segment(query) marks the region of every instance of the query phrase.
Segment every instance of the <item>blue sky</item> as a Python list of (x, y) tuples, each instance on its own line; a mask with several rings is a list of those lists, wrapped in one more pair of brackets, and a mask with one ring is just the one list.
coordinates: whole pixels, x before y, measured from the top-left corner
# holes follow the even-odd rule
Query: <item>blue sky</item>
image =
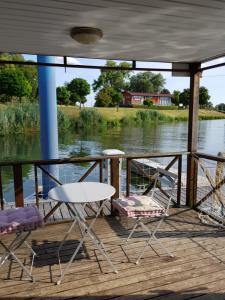
[[(207, 87), (211, 96), (210, 100), (215, 105), (222, 102), (225, 103), (225, 66), (220, 68), (214, 69), (203, 72), (201, 80), (201, 86)], [(56, 85), (60, 86), (76, 77), (80, 77), (86, 79), (92, 86), (93, 81), (99, 76), (100, 72), (99, 70), (87, 69), (82, 69), (68, 68), (65, 72), (65, 69), (59, 66), (56, 70)], [(171, 73), (165, 72), (161, 72), (166, 80), (166, 86), (172, 93), (174, 89), (182, 91), (182, 90), (189, 87), (189, 78), (183, 77), (172, 77)], [(73, 63), (104, 65), (106, 61), (100, 60), (94, 60), (75, 58), (69, 58), (67, 63), (73, 64)], [(138, 64), (139, 67), (167, 67), (171, 68), (171, 64), (150, 63), (140, 62)], [(87, 106), (93, 106), (94, 102), (94, 95), (93, 90), (88, 98)], [(27, 55), (23, 55), (27, 59), (36, 60), (36, 56)], [(214, 60), (213, 63), (218, 63), (225, 62), (225, 58), (219, 58), (221, 59)], [(62, 58), (58, 57), (60, 58), (56, 58), (57, 62), (62, 63)], [(204, 64), (204, 66), (211, 64), (211, 63)]]

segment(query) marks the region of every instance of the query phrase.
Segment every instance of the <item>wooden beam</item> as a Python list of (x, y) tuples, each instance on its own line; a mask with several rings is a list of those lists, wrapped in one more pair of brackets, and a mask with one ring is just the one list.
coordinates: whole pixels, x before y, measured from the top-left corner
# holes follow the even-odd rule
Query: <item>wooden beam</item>
[(197, 185), (198, 167), (197, 162), (193, 159), (192, 154), (197, 151), (198, 127), (198, 118), (199, 100), (199, 96), (200, 76), (201, 74), (199, 70), (202, 64), (198, 63), (191, 63), (190, 66), (190, 99), (189, 108), (188, 131), (188, 149), (187, 149), (190, 153), (187, 158), (187, 177), (186, 200), (186, 204), (191, 207), (195, 206), (197, 195)]
[(4, 208), (4, 201), (3, 194), (2, 179), (2, 169), (0, 166), (0, 202), (1, 210), (5, 209)]
[(24, 206), (23, 189), (23, 182), (22, 169), (22, 165), (17, 165), (13, 166), (14, 186), (15, 196), (15, 201), (16, 207), (22, 207)]
[[(115, 199), (119, 198), (120, 182), (120, 176), (119, 171), (120, 159), (117, 157), (110, 159), (111, 166), (110, 171), (111, 180), (111, 184), (115, 189), (116, 190), (115, 194), (110, 198)], [(111, 211), (112, 215), (114, 214), (112, 204), (111, 207)]]
[(49, 63), (30, 61), (16, 61), (4, 60), (0, 60), (0, 65), (15, 65), (42, 66), (56, 67), (71, 68), (88, 69), (107, 70), (112, 70), (119, 71), (123, 70), (130, 71), (142, 71), (171, 72), (178, 72), (182, 73), (184, 72), (188, 72), (190, 71), (186, 69), (182, 69), (162, 68), (140, 67), (136, 67), (136, 61), (134, 64), (132, 61), (132, 65), (129, 67), (123, 67), (117, 66), (113, 67), (96, 65), (92, 65), (74, 64), (68, 64), (67, 61), (66, 57), (64, 57), (63, 63)]

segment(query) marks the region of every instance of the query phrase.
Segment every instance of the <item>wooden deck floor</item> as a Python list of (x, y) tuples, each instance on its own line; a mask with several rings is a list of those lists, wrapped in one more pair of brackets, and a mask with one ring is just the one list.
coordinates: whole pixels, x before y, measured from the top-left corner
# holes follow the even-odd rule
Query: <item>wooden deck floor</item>
[[(156, 243), (152, 243), (153, 249), (149, 248), (138, 267), (134, 262), (146, 238), (143, 232), (138, 232), (129, 244), (125, 246), (125, 242), (130, 224), (125, 220), (119, 220), (114, 217), (99, 218), (94, 227), (104, 243), (112, 260), (119, 272), (117, 275), (113, 273), (100, 253), (94, 249), (90, 241), (85, 242), (85, 247), (77, 260), (73, 262), (71, 269), (60, 286), (55, 285), (59, 275), (59, 268), (55, 252), (62, 238), (70, 223), (47, 225), (39, 230), (33, 232), (30, 242), (37, 252), (39, 256), (35, 261), (33, 273), (38, 281), (34, 283), (27, 281), (15, 263), (12, 267), (10, 280), (3, 279), (7, 273), (8, 266), (4, 266), (0, 271), (0, 299), (85, 299), (89, 300), (118, 299), (122, 300), (135, 299), (201, 299), (225, 299), (225, 231), (200, 224), (196, 211), (181, 209), (172, 209), (171, 214), (162, 227), (158, 236), (175, 255), (175, 259), (167, 258)], [(67, 262), (80, 237), (78, 231), (72, 234), (65, 246), (62, 257), (63, 265)]]

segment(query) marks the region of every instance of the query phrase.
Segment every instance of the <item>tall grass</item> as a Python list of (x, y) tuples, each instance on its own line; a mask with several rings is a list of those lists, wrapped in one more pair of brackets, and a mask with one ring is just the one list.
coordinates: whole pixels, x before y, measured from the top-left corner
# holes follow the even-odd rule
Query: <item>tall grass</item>
[[(70, 114), (59, 107), (58, 112), (58, 125), (59, 131), (70, 131), (72, 132), (76, 130), (103, 130), (109, 128), (118, 127), (126, 125), (135, 126), (147, 126), (153, 123), (177, 121), (187, 121), (187, 116), (183, 114), (178, 115), (174, 114), (169, 115), (156, 110), (148, 109), (138, 110), (133, 114), (128, 114), (123, 117), (118, 118), (118, 117), (110, 115), (93, 108), (89, 108), (81, 109), (79, 113), (75, 114)], [(0, 135), (15, 134), (30, 131), (39, 131), (40, 126), (39, 105), (35, 103), (22, 103), (18, 104), (10, 104), (0, 110)], [(218, 118), (214, 114), (210, 119), (210, 115), (203, 115), (199, 116), (199, 120), (213, 119)]]
[(25, 103), (17, 105), (15, 104), (11, 104), (6, 107), (6, 109), (0, 111), (0, 131), (1, 135), (11, 134), (15, 134), (29, 130), (35, 130), (40, 127), (39, 126), (40, 121), (39, 118), (39, 109), (37, 104), (29, 103)]
[(79, 114), (78, 116), (71, 117), (71, 127), (75, 129), (93, 129), (99, 126), (103, 126), (107, 125), (107, 121), (105, 117), (100, 114), (97, 110), (93, 108), (88, 108), (90, 109), (82, 109)]
[(174, 120), (173, 118), (165, 115), (155, 110), (141, 110), (136, 112), (135, 116), (128, 117), (124, 117), (122, 121), (125, 124), (144, 125), (148, 125), (149, 123), (164, 122), (170, 122)]
[[(35, 103), (22, 103), (20, 104), (10, 104), (4, 109), (0, 111), (0, 134), (2, 135), (15, 134), (32, 131), (39, 131), (40, 125), (40, 120), (39, 105)], [(70, 118), (63, 112), (60, 109), (58, 112), (58, 118), (59, 130), (64, 130), (70, 128), (71, 124)]]

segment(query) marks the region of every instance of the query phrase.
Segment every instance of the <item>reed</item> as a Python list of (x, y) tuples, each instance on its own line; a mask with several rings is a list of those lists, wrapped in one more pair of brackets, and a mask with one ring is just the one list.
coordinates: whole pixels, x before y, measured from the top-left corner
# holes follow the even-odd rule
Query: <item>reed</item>
[[(40, 122), (39, 105), (35, 103), (23, 103), (19, 105), (17, 104), (10, 104), (4, 109), (0, 111), (0, 134), (3, 135), (14, 134), (35, 131), (39, 131), (40, 127)], [(66, 115), (63, 111), (59, 110), (58, 113), (58, 118), (59, 130), (68, 130), (71, 126), (71, 121), (68, 115)]]

